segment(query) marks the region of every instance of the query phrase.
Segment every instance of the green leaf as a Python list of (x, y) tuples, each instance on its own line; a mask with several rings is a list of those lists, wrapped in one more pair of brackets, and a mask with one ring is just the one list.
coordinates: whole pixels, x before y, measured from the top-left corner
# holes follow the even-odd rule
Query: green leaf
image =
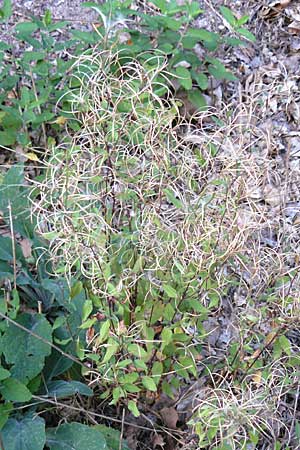
[(171, 303), (168, 303), (165, 308), (163, 314), (164, 319), (168, 321), (171, 321), (173, 318), (175, 314), (175, 311)]
[(181, 85), (184, 89), (189, 90), (192, 88), (192, 79), (189, 70), (184, 67), (179, 66), (177, 67), (176, 68), (176, 75), (178, 76), (178, 80)]
[(55, 350), (53, 350), (50, 356), (46, 358), (43, 373), (45, 380), (48, 381), (55, 377), (64, 373), (73, 365), (73, 361)]
[(139, 358), (144, 359), (147, 357), (147, 353), (146, 352), (140, 345), (136, 344), (129, 344), (128, 347), (128, 352), (135, 356)]
[(38, 25), (33, 22), (23, 22), (16, 25), (15, 30), (21, 35), (27, 35), (32, 33), (38, 29)]
[(78, 394), (88, 396), (93, 396), (93, 391), (86, 385), (78, 381), (74, 381), (54, 380), (56, 381), (49, 382), (46, 387), (46, 395), (49, 397), (61, 398), (68, 397)]
[(101, 326), (98, 338), (97, 337), (97, 341), (99, 344), (105, 341), (106, 341), (107, 338), (109, 334), (110, 326), (110, 320), (105, 320), (101, 325)]
[(219, 34), (212, 32), (210, 32), (204, 29), (189, 29), (186, 35), (186, 37), (193, 38), (197, 39), (197, 40), (202, 42), (205, 47), (209, 50), (212, 51), (216, 50), (220, 42), (220, 38)]
[(204, 97), (199, 90), (194, 89), (188, 93), (188, 98), (191, 103), (198, 109), (196, 110), (202, 111), (206, 109), (207, 105), (206, 101)]
[(10, 377), (10, 372), (7, 370), (1, 367), (0, 368), (0, 381), (4, 380), (5, 379)]
[(115, 341), (110, 339), (108, 342), (108, 344), (104, 358), (103, 357), (102, 363), (105, 363), (109, 362), (113, 355), (115, 355), (118, 350), (119, 346)]
[(130, 450), (127, 444), (123, 439), (122, 441), (122, 446), (120, 449), (120, 438), (121, 434), (120, 431), (113, 428), (108, 427), (102, 424), (92, 427), (95, 429), (101, 432), (104, 436), (106, 440), (109, 450)]
[(162, 329), (161, 337), (162, 345), (161, 343), (162, 349), (163, 350), (171, 341), (172, 343), (173, 335), (172, 331), (170, 328), (164, 327), (163, 331)]
[(45, 26), (48, 27), (52, 22), (52, 18), (51, 11), (48, 9), (47, 9), (44, 15), (43, 21)]
[(177, 294), (178, 295), (176, 290), (171, 286), (167, 284), (166, 283), (163, 287), (164, 290), (167, 295), (171, 298), (177, 298)]
[(88, 44), (94, 44), (96, 41), (97, 43), (97, 36), (95, 33), (87, 32), (79, 30), (71, 30), (72, 35), (81, 41)]
[(83, 285), (81, 281), (78, 281), (72, 286), (70, 294), (71, 299), (72, 299), (78, 295), (83, 291)]
[(182, 45), (184, 49), (192, 50), (195, 46), (199, 41), (199, 39), (198, 38), (187, 35), (183, 37), (182, 41)]
[(33, 418), (26, 418), (19, 420), (13, 419), (9, 419), (6, 423), (1, 432), (2, 436), (3, 444), (5, 450), (43, 450), (45, 445), (46, 440), (45, 431), (45, 424), (43, 419), (39, 417)]
[(151, 372), (153, 377), (154, 375), (154, 379), (157, 383), (158, 382), (163, 372), (163, 364), (159, 361), (155, 361), (152, 368)]
[(222, 15), (225, 19), (233, 28), (236, 27), (237, 23), (236, 19), (232, 12), (229, 8), (225, 6), (221, 6), (220, 9)]
[(98, 430), (79, 423), (73, 422), (74, 423), (64, 424), (55, 428), (48, 429), (46, 435), (46, 445), (52, 450), (108, 450), (108, 449), (104, 435)]
[(5, 20), (7, 20), (12, 14), (12, 1), (10, 0), (3, 0), (3, 4), (1, 9), (0, 10), (1, 18)]
[(295, 426), (295, 433), (298, 440), (300, 440), (300, 422), (297, 420), (296, 419)]
[(208, 77), (203, 73), (199, 73), (193, 72), (193, 78), (197, 83), (201, 90), (206, 90), (208, 87)]
[(5, 146), (10, 146), (14, 144), (16, 140), (16, 131), (12, 129), (5, 131), (0, 131), (0, 145)]
[(93, 304), (91, 300), (86, 300), (83, 305), (82, 316), (82, 320), (83, 322), (86, 321), (89, 316), (93, 310)]
[(51, 347), (47, 344), (29, 333), (31, 332), (41, 337), (48, 342), (52, 343), (52, 327), (43, 315), (39, 314), (32, 315), (27, 313), (23, 313), (17, 318), (16, 322), (29, 330), (25, 331), (10, 323), (2, 338), (3, 352), (7, 363), (12, 365), (11, 370), (12, 376), (21, 381), (27, 382), (40, 373), (44, 366), (45, 357), (51, 353)]
[(1, 430), (7, 421), (11, 412), (13, 409), (13, 404), (9, 402), (9, 403), (0, 404), (0, 430)]
[(181, 201), (176, 197), (171, 189), (166, 188), (164, 191), (166, 195), (169, 202), (173, 204), (176, 208), (182, 208), (183, 206)]
[(251, 32), (244, 28), (240, 27), (236, 29), (236, 32), (245, 38), (252, 42), (254, 42), (256, 41), (256, 37)]
[(25, 385), (19, 381), (13, 378), (8, 378), (1, 382), (0, 387), (0, 391), (5, 400), (9, 401), (20, 402), (25, 402), (30, 400), (32, 396), (31, 393)]
[(291, 343), (287, 337), (283, 335), (278, 338), (278, 340), (281, 348), (289, 357), (291, 354)]
[(127, 405), (129, 410), (134, 416), (135, 417), (139, 417), (140, 415), (140, 413), (137, 407), (137, 403), (135, 401), (131, 400), (129, 400)]
[(217, 59), (216, 58), (206, 57), (206, 61), (210, 63), (209, 67), (208, 65), (208, 70), (211, 75), (212, 75), (217, 79), (222, 79), (232, 81), (238, 80), (237, 79), (231, 72), (227, 71), (226, 67)]
[(142, 379), (142, 383), (147, 390), (155, 392), (157, 391), (157, 387), (153, 379), (154, 378), (152, 378), (148, 376), (144, 376)]

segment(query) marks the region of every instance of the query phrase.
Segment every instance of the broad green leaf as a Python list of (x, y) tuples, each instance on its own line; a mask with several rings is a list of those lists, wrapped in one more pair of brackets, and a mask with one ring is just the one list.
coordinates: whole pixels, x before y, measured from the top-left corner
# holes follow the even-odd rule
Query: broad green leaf
[[(48, 381), (55, 377), (64, 373), (69, 369), (70, 369), (74, 362), (57, 351), (53, 350), (50, 356), (46, 358), (43, 373), (44, 376), (46, 381)], [(67, 352), (69, 350), (67, 349), (63, 349)]]
[(278, 339), (281, 349), (288, 355), (290, 356), (291, 354), (291, 343), (287, 337), (283, 335), (278, 338)]
[(132, 372), (124, 375), (119, 378), (120, 383), (124, 384), (127, 383), (133, 383), (137, 381), (139, 377), (137, 373), (136, 372)]
[(218, 59), (209, 57), (207, 56), (205, 60), (211, 64), (208, 66), (208, 70), (211, 75), (212, 75), (217, 79), (222, 79), (232, 81), (238, 80), (237, 79), (229, 70), (228, 72), (226, 68)]
[(203, 73), (199, 73), (193, 72), (193, 78), (197, 83), (201, 90), (206, 90), (208, 87), (208, 77)]
[(189, 92), (188, 93), (188, 98), (191, 103), (197, 108), (197, 110), (201, 111), (206, 109), (207, 105), (206, 101), (204, 97), (199, 90), (198, 90), (195, 89)]
[(152, 378), (148, 376), (144, 376), (142, 379), (142, 383), (147, 390), (155, 392), (157, 391), (157, 387), (153, 379), (154, 378)]
[(72, 35), (81, 41), (88, 44), (93, 44), (97, 42), (97, 38), (98, 38), (96, 33), (94, 33), (78, 30), (71, 30)]
[(110, 320), (105, 320), (101, 325), (101, 326), (98, 338), (97, 339), (97, 343), (101, 344), (103, 342), (108, 338), (110, 327)]
[(5, 146), (10, 146), (14, 144), (16, 140), (16, 132), (14, 129), (10, 129), (6, 131), (0, 131), (0, 145)]
[(5, 450), (43, 450), (45, 445), (46, 440), (45, 429), (45, 423), (43, 419), (39, 417), (35, 417), (33, 418), (26, 418), (18, 420), (14, 419), (9, 419), (4, 426), (1, 432), (2, 436), (3, 444)]
[(205, 47), (209, 50), (212, 51), (216, 50), (220, 42), (220, 38), (219, 34), (205, 30), (206, 29), (189, 29), (186, 35), (186, 37), (192, 38), (196, 38), (197, 40), (202, 42)]
[(2, 19), (7, 20), (12, 14), (12, 0), (3, 0), (3, 2), (2, 7), (0, 11), (1, 11), (1, 15)]
[(300, 441), (300, 423), (297, 419), (295, 425), (295, 433), (298, 440)]
[(163, 314), (164, 319), (168, 321), (171, 321), (173, 318), (175, 314), (175, 311), (171, 303), (168, 303), (165, 308)]
[(119, 346), (114, 340), (109, 340), (108, 343), (105, 355), (102, 361), (102, 363), (105, 363), (109, 362), (113, 355), (115, 355), (118, 350)]
[(129, 344), (128, 347), (128, 351), (133, 355), (139, 358), (144, 359), (147, 357), (147, 353), (146, 352), (140, 345), (136, 344)]
[(48, 342), (52, 343), (52, 327), (43, 315), (39, 314), (31, 315), (33, 314), (23, 313), (15, 321), (29, 331), (25, 331), (10, 323), (2, 338), (3, 352), (7, 363), (12, 365), (10, 370), (13, 377), (21, 381), (27, 382), (40, 373), (44, 366), (45, 357), (51, 353), (51, 347), (49, 345), (29, 333), (31, 332), (41, 337)]
[(183, 48), (192, 50), (199, 41), (199, 39), (191, 36), (186, 35), (188, 36), (183, 37), (182, 42), (182, 44)]
[(48, 383), (46, 387), (46, 395), (49, 397), (62, 398), (72, 396), (78, 394), (88, 396), (93, 396), (93, 391), (87, 385), (78, 381), (72, 381), (56, 380)]
[(171, 286), (167, 284), (166, 283), (163, 287), (164, 290), (167, 295), (171, 298), (177, 298), (178, 295), (176, 290)]
[(155, 381), (158, 382), (163, 372), (163, 364), (159, 361), (155, 361), (154, 363), (151, 371), (152, 375), (153, 376)]
[(244, 28), (240, 27), (241, 28), (237, 28), (236, 31), (238, 33), (245, 38), (252, 42), (255, 42), (256, 40), (256, 39), (255, 35), (251, 33), (251, 32)]
[(109, 450), (104, 436), (99, 430), (79, 423), (73, 422), (74, 423), (64, 424), (55, 428), (48, 429), (46, 435), (46, 445), (52, 450)]
[(38, 25), (32, 22), (24, 22), (17, 24), (15, 28), (17, 32), (21, 35), (27, 35), (32, 33), (38, 29)]
[(192, 79), (189, 70), (184, 67), (180, 66), (179, 66), (177, 67), (176, 68), (176, 75), (178, 76), (178, 80), (181, 85), (184, 89), (188, 90), (192, 88)]
[(173, 335), (172, 330), (166, 327), (163, 328), (161, 335), (162, 346), (162, 350), (171, 342), (172, 342)]
[(7, 370), (1, 367), (0, 368), (0, 381), (4, 380), (5, 379), (10, 377), (10, 372)]
[(121, 435), (120, 431), (113, 428), (108, 427), (102, 424), (92, 427), (95, 429), (101, 432), (104, 436), (106, 440), (109, 450), (129, 450), (129, 448), (126, 442), (127, 441), (122, 440), (122, 446), (120, 449), (120, 435)]
[(127, 405), (129, 410), (134, 416), (135, 417), (139, 417), (140, 415), (140, 413), (137, 407), (137, 403), (133, 400), (129, 400)]
[(18, 380), (13, 378), (10, 378), (6, 379), (0, 383), (0, 391), (4, 399), (8, 401), (21, 402), (25, 402), (30, 400), (32, 396), (31, 393), (25, 385)]
[(93, 304), (91, 300), (86, 300), (83, 305), (82, 318), (83, 323), (85, 321), (86, 321), (89, 316), (93, 310)]
[(220, 6), (220, 10), (222, 15), (228, 23), (230, 25), (234, 28), (237, 24), (236, 18), (235, 17), (232, 12), (228, 7), (224, 6)]
[(72, 286), (70, 294), (71, 299), (72, 299), (78, 295), (83, 291), (83, 285), (81, 281), (78, 281)]
[(9, 402), (5, 403), (0, 404), (0, 430), (1, 430), (7, 421), (11, 412), (13, 409), (13, 404)]

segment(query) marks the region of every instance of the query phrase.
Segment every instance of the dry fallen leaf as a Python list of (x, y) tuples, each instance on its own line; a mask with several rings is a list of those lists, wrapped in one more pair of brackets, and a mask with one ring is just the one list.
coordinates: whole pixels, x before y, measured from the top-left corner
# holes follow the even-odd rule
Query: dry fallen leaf
[(265, 343), (266, 346), (270, 344), (274, 339), (277, 333), (274, 331), (271, 332), (267, 334), (269, 335), (266, 336)]
[(157, 447), (162, 448), (164, 447), (166, 443), (165, 442), (162, 436), (161, 435), (156, 433), (154, 436), (153, 441), (153, 448), (156, 449)]
[(34, 153), (32, 152), (28, 152), (30, 153), (26, 153), (25, 155), (28, 160), (35, 161), (39, 161), (39, 160), (38, 156)]
[(32, 251), (31, 253), (32, 248), (32, 244), (30, 240), (26, 238), (25, 238), (20, 241), (20, 245), (23, 255), (25, 259), (33, 257), (32, 256)]
[(67, 122), (67, 118), (63, 116), (60, 116), (58, 117), (57, 118), (54, 122), (51, 123), (55, 123), (62, 126)]
[(167, 427), (174, 429), (176, 429), (177, 422), (179, 418), (178, 414), (175, 408), (173, 407), (169, 407), (171, 408), (163, 408), (160, 412), (162, 418)]
[(89, 345), (93, 339), (95, 335), (95, 329), (92, 327), (91, 327), (87, 329), (86, 336), (86, 343)]
[(288, 31), (293, 34), (298, 34), (296, 35), (300, 34), (300, 22), (295, 20), (290, 24), (288, 26)]
[(257, 383), (258, 384), (262, 383), (261, 382), (262, 377), (262, 373), (263, 372), (259, 371), (258, 372), (252, 375), (252, 378), (253, 382)]

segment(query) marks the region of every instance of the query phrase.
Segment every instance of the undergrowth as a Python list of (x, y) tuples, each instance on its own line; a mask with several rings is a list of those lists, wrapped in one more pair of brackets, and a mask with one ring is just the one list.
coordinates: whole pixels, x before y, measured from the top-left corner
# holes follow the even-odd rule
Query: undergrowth
[[(194, 432), (197, 438), (194, 448), (220, 449), (292, 448), (300, 434), (297, 415), (299, 364), (297, 335), (299, 304), (299, 229), (284, 221), (284, 197), (274, 199), (269, 184), (281, 176), (270, 156), (270, 136), (253, 123), (261, 105), (260, 93), (238, 104), (224, 105), (222, 111), (206, 106), (204, 96), (211, 76), (231, 81), (236, 79), (214, 56), (219, 45), (242, 45), (239, 39), (193, 28), (193, 20), (201, 13), (195, 1), (179, 6), (173, 2), (156, 1), (136, 8), (129, 2), (110, 2), (102, 6), (87, 1), (86, 6), (96, 9), (103, 23), (90, 34), (74, 29), (72, 39), (58, 44), (50, 34), (66, 23), (52, 24), (51, 15), (16, 25), (17, 37), (35, 48), (12, 60), (7, 44), (2, 45), (1, 112), (2, 147), (8, 169), (1, 177), (0, 191), (1, 229), (0, 273), (2, 285), (1, 316), (0, 420), (2, 448), (12, 450), (22, 441), (25, 449), (38, 450), (45, 448), (127, 449), (126, 427), (167, 439), (170, 448), (192, 448), (186, 434)], [(253, 41), (253, 36), (242, 27), (248, 17), (237, 18), (224, 6), (220, 11), (230, 31)], [(185, 88), (196, 112), (192, 114), (179, 92)], [(193, 50), (197, 43), (207, 52), (200, 63)], [(159, 402), (164, 402), (174, 421), (166, 419)], [(278, 204), (277, 215), (270, 214), (269, 203)], [(9, 2), (5, 2), (2, 17), (9, 18)], [(285, 192), (292, 192), (292, 184), (285, 178)], [(300, 175), (294, 172), (291, 177), (295, 183)], [(259, 200), (262, 192), (266, 203)]]

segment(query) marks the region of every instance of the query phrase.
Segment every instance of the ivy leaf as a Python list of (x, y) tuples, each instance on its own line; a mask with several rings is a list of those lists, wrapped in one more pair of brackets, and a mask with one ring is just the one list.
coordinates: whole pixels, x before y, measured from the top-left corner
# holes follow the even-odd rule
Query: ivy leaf
[(180, 66), (179, 66), (177, 67), (176, 68), (176, 75), (178, 76), (178, 80), (181, 85), (184, 89), (189, 90), (192, 88), (192, 79), (189, 70), (184, 67)]
[(21, 381), (27, 382), (32, 379), (41, 372), (44, 366), (45, 359), (51, 352), (51, 347), (34, 336), (30, 334), (30, 331), (37, 335), (49, 342), (52, 342), (52, 330), (51, 326), (44, 316), (40, 314), (32, 315), (24, 312), (15, 321), (29, 330), (29, 332), (23, 330), (12, 324), (9, 325), (2, 338), (3, 352), (7, 363), (12, 365), (10, 370), (13, 377)]
[(45, 445), (46, 440), (45, 431), (45, 424), (43, 419), (39, 417), (33, 418), (27, 418), (19, 420), (13, 419), (9, 419), (4, 426), (1, 432), (2, 436), (3, 444), (5, 450), (43, 450)]
[(79, 423), (73, 422), (74, 423), (64, 424), (56, 428), (51, 428), (47, 430), (46, 439), (46, 443), (50, 450), (108, 450), (105, 438), (102, 433), (98, 430)]

